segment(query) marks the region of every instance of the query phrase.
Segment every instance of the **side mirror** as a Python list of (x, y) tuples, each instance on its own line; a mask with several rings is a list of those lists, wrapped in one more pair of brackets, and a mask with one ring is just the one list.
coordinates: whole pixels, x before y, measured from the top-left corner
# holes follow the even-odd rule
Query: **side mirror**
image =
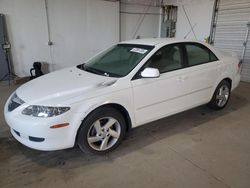
[(160, 77), (160, 74), (158, 69), (154, 68), (148, 68), (150, 67), (146, 68), (141, 72), (141, 76), (144, 78), (155, 78)]

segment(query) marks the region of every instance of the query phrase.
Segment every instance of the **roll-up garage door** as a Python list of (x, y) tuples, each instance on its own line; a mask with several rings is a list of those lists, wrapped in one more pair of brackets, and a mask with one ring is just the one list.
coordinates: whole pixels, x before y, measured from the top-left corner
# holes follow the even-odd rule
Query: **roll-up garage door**
[(233, 52), (237, 54), (240, 59), (244, 50), (244, 45), (246, 45), (246, 48), (243, 59), (242, 77), (242, 81), (250, 82), (250, 34), (246, 38), (250, 20), (250, 0), (218, 0), (217, 3), (218, 11), (215, 17), (214, 22), (214, 35), (213, 42), (215, 47), (222, 50), (230, 53)]

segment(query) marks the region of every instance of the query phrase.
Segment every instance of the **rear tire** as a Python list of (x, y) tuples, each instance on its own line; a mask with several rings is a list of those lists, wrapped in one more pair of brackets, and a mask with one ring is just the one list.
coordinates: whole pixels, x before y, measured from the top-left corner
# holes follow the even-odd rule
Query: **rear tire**
[(91, 112), (83, 122), (80, 127), (78, 133), (76, 142), (80, 149), (85, 153), (98, 154), (100, 155), (105, 154), (113, 150), (119, 146), (123, 139), (125, 135), (126, 131), (126, 124), (124, 118), (121, 113), (114, 109), (109, 107), (101, 107)]
[(220, 110), (224, 108), (227, 104), (230, 98), (231, 92), (231, 86), (229, 82), (225, 80), (222, 80), (217, 87), (210, 102), (208, 104), (209, 107), (216, 110)]

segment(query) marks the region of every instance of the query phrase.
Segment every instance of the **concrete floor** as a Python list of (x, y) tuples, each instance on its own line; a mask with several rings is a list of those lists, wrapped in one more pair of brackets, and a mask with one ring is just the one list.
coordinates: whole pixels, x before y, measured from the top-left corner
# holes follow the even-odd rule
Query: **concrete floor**
[[(0, 187), (72, 187), (82, 187), (86, 188), (91, 187), (140, 187), (147, 188), (145, 187), (198, 188), (219, 187), (246, 188), (250, 188), (250, 84), (241, 83), (239, 87), (235, 90), (227, 107), (221, 111), (213, 111), (204, 106), (199, 107), (171, 117), (165, 118), (132, 130), (119, 148), (111, 154), (102, 157), (96, 156), (84, 155), (76, 148), (52, 152), (42, 152), (33, 150), (23, 146), (13, 139), (9, 132), (1, 110), (0, 115)], [(0, 107), (2, 109), (7, 97), (17, 87), (8, 85), (0, 82)]]

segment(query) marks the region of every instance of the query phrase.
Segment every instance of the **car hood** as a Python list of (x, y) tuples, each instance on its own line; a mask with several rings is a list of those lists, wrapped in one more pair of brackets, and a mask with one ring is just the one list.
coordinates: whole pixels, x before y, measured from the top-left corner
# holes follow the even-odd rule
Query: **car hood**
[(79, 100), (96, 95), (102, 89), (114, 85), (117, 80), (117, 78), (106, 77), (101, 75), (98, 75), (81, 70), (75, 67), (71, 67), (73, 68), (68, 68), (53, 72), (40, 77), (30, 81), (18, 88), (16, 92), (19, 97), (20, 98), (27, 103), (32, 104), (44, 104), (42, 105), (50, 104), (54, 104), (58, 105), (63, 104), (68, 100), (77, 97), (81, 96)]

